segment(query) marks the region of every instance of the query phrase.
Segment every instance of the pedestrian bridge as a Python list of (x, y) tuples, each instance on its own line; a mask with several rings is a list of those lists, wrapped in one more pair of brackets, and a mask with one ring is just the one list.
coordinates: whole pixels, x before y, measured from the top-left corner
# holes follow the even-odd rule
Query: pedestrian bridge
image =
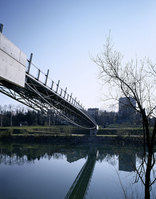
[(31, 54), (29, 60), (23, 52), (10, 41), (0, 32), (0, 92), (14, 99), (35, 110), (40, 111), (44, 113), (52, 113), (59, 116), (68, 122), (80, 127), (87, 129), (89, 129), (93, 132), (95, 132), (97, 128), (97, 125), (94, 119), (90, 116), (77, 99), (67, 92), (67, 88), (64, 89), (60, 87), (60, 81), (54, 82), (49, 76), (49, 70), (45, 73), (32, 63), (33, 54)]

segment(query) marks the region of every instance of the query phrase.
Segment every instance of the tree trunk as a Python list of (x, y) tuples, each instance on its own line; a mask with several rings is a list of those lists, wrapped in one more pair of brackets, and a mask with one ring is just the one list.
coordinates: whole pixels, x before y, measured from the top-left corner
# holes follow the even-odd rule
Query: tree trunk
[(148, 159), (146, 171), (145, 178), (145, 199), (150, 199), (150, 175), (151, 171), (152, 157), (153, 153), (151, 153), (151, 150), (148, 155)]
[(156, 129), (156, 123), (155, 121), (154, 127), (151, 138), (148, 149), (148, 159), (146, 171), (145, 178), (145, 199), (150, 199), (150, 185), (151, 187), (150, 182), (150, 174), (152, 169), (154, 165), (152, 161), (153, 155), (153, 149), (155, 141)]

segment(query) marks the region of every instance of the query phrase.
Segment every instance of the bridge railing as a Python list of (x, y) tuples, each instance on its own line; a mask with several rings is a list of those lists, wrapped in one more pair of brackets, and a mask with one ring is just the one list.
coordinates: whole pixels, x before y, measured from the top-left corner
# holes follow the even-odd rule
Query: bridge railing
[(34, 64), (28, 60), (28, 66), (26, 70), (26, 72), (38, 81), (49, 88), (50, 89), (55, 93), (61, 97), (66, 101), (82, 111), (86, 112), (82, 105), (81, 106), (80, 101), (77, 101), (77, 99), (73, 97), (72, 93), (70, 94), (67, 93), (67, 88), (64, 89), (60, 87), (60, 81), (59, 79), (57, 83), (52, 80), (48, 75), (49, 75), (49, 69), (47, 72), (47, 74), (46, 74), (42, 71)]

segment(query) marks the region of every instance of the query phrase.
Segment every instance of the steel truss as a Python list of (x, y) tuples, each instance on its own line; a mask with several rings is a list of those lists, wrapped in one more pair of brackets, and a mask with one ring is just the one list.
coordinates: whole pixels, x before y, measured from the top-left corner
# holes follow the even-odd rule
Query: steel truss
[(50, 111), (62, 118), (68, 122), (85, 129), (95, 129), (96, 127), (96, 123), (87, 113), (87, 112), (80, 107), (75, 106), (56, 93), (48, 87), (38, 80), (34, 78), (34, 77), (27, 73), (26, 74), (26, 78), (25, 87), (23, 88), (19, 87), (8, 82), (3, 80), (0, 81), (0, 92), (14, 99), (35, 110), (45, 112), (43, 113), (47, 113)]

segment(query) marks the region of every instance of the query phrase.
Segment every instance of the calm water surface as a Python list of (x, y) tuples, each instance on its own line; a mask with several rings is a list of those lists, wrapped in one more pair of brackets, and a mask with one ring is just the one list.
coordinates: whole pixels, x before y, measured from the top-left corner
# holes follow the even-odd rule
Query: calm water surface
[[(135, 167), (139, 167), (142, 162), (141, 160), (142, 156), (142, 147), (131, 145), (126, 146), (105, 144), (98, 146), (90, 144), (91, 145), (64, 145), (56, 144), (58, 145), (46, 144), (20, 144), (14, 143), (8, 144), (0, 143), (0, 199), (68, 199), (66, 198), (75, 199), (80, 199), (84, 198), (89, 199), (105, 199), (140, 198), (144, 198), (144, 187), (139, 178), (136, 184), (137, 174), (136, 176)], [(151, 198), (156, 198), (156, 187), (154, 183), (151, 190)]]

